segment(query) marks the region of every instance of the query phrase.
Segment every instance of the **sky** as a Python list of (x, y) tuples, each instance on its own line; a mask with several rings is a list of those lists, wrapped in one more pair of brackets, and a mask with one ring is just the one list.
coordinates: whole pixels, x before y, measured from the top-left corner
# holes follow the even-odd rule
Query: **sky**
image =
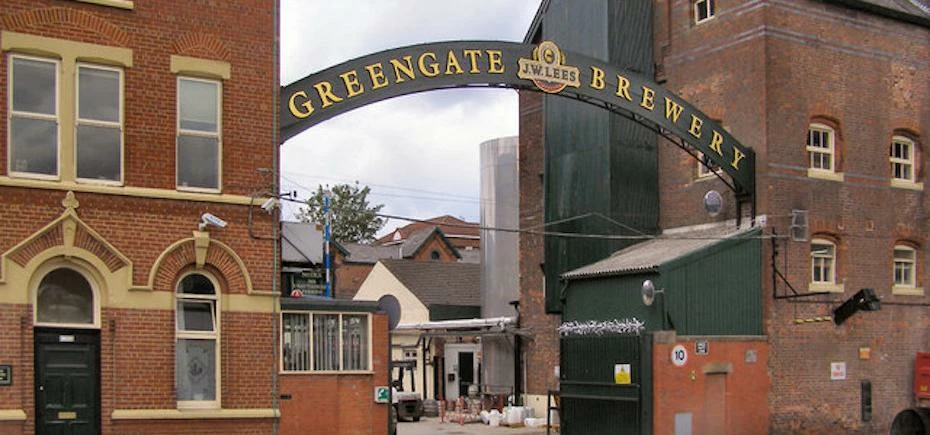
[[(283, 144), (281, 150), (281, 192), (296, 191), (298, 199), (306, 199), (317, 186), (358, 182), (371, 188), (369, 199), (373, 205), (384, 204), (381, 213), (421, 219), (449, 214), (475, 223), (479, 221), (479, 144), (490, 139), (518, 135), (518, 104), (516, 90), (460, 89), (428, 92), (400, 97), (366, 106), (328, 120), (301, 133)], [(281, 0), (281, 84), (286, 85), (318, 71), (364, 55), (413, 44), (454, 40), (483, 40), (522, 41), (541, 0)], [(294, 220), (299, 204), (283, 202), (282, 220)], [(391, 219), (379, 235), (410, 222)]]

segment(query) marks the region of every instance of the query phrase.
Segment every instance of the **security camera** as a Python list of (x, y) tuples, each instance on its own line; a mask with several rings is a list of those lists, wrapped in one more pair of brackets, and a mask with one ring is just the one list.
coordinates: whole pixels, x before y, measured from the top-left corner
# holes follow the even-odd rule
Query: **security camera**
[(277, 204), (277, 199), (273, 197), (271, 197), (266, 200), (261, 206), (261, 207), (265, 212), (270, 213), (271, 213)]
[(216, 216), (210, 213), (204, 213), (201, 217), (201, 223), (199, 224), (199, 228), (202, 232), (209, 225), (215, 226), (219, 228), (224, 228), (227, 226), (227, 222)]

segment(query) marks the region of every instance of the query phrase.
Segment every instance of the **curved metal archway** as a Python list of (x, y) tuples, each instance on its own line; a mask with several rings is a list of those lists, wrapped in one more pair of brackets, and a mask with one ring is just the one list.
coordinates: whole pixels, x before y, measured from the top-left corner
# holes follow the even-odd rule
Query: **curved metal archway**
[(380, 52), (354, 59), (308, 76), (281, 88), (280, 137), (282, 142), (323, 121), (365, 105), (399, 96), (440, 89), (480, 87), (539, 91), (574, 99), (597, 106), (635, 121), (668, 139), (697, 159), (699, 151), (730, 177), (720, 177), (742, 202), (748, 202), (755, 215), (755, 152), (740, 143), (718, 124), (688, 102), (648, 78), (584, 55), (562, 51), (552, 42), (548, 41), (535, 45), (493, 41), (455, 41), (408, 46)]

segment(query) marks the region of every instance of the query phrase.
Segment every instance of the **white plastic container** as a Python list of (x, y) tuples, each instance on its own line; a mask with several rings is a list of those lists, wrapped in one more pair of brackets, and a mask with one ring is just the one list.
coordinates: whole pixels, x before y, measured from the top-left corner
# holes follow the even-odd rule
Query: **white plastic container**
[(525, 417), (525, 407), (510, 407), (506, 414), (506, 421), (507, 425), (511, 426), (518, 425), (522, 423)]
[(546, 426), (546, 420), (542, 418), (536, 418), (528, 417), (524, 419), (524, 426), (532, 428), (541, 428)]
[(489, 416), (489, 426), (493, 427), (497, 427), (500, 426), (501, 420), (501, 415), (499, 414), (495, 414), (492, 412)]

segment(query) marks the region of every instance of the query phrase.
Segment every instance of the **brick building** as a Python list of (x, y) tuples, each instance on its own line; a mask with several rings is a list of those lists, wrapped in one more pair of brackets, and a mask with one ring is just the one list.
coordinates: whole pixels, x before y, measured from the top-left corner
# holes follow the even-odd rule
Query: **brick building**
[(273, 113), (277, 90), (275, 1), (198, 3), (180, 1), (142, 2), (127, 0), (7, 0), (0, 9), (0, 111), (4, 120), (0, 125), (0, 281), (0, 364), (12, 372), (12, 382), (0, 386), (0, 433), (146, 433), (271, 433), (277, 417), (273, 387), (276, 366), (273, 218), (252, 206), (270, 191), (277, 150)]
[[(461, 240), (462, 236), (456, 239), (447, 237), (439, 226), (424, 226), (401, 233), (399, 228), (393, 234), (404, 234), (402, 238), (385, 243), (365, 244), (348, 242), (334, 244), (333, 255), (334, 275), (334, 297), (338, 299), (352, 299), (379, 260), (399, 259), (447, 263), (463, 262), (476, 263), (480, 260), (474, 255), (480, 251), (455, 246), (456, 240)], [(467, 244), (473, 240), (466, 239)]]
[[(651, 67), (638, 69), (616, 40), (612, 1), (594, 2), (584, 7), (555, 0), (544, 3), (527, 39), (554, 37), (551, 23), (584, 13), (605, 15), (585, 36), (562, 35), (556, 41), (565, 49), (598, 56), (650, 76), (696, 106), (756, 152), (756, 216), (761, 227), (760, 278), (762, 336), (767, 346), (752, 354), (767, 359), (768, 373), (753, 386), (737, 383), (726, 384), (727, 394), (738, 396), (746, 388), (768, 388), (768, 410), (759, 414), (771, 433), (887, 432), (897, 412), (915, 405), (912, 389), (915, 352), (930, 350), (930, 316), (926, 314), (927, 242), (925, 187), (927, 157), (923, 143), (930, 122), (927, 65), (930, 46), (930, 8), (924, 1), (649, 1), (652, 19), (640, 41), (650, 47)], [(541, 236), (521, 235), (521, 322), (537, 334), (527, 346), (527, 402), (544, 403), (546, 390), (559, 388), (560, 341), (555, 331), (565, 313), (544, 305), (559, 276), (586, 263), (553, 265), (545, 251), (553, 247)], [(658, 180), (656, 230), (746, 219), (750, 210), (737, 211), (734, 198), (711, 168), (662, 139), (655, 147), (657, 166), (650, 177)], [(566, 205), (542, 180), (559, 175), (556, 157), (543, 149), (562, 137), (550, 131), (558, 120), (556, 98), (521, 92), (520, 117), (521, 228), (558, 218), (545, 210)], [(834, 310), (866, 287), (882, 299), (879, 311), (860, 311), (836, 325), (833, 321)], [(724, 192), (725, 211), (712, 219), (703, 211), (701, 198), (711, 189)], [(656, 410), (669, 403), (658, 403), (688, 377), (654, 380)], [(658, 341), (653, 350), (655, 374), (666, 373), (667, 345)], [(653, 429), (664, 432), (674, 427), (667, 414), (655, 417)], [(680, 403), (664, 409), (671, 413), (695, 409), (695, 404)], [(577, 201), (571, 214), (592, 211)], [(591, 170), (593, 179), (613, 177)], [(602, 259), (614, 251), (601, 247)], [(585, 175), (573, 182), (584, 187)], [(701, 418), (694, 419), (699, 434)]]

